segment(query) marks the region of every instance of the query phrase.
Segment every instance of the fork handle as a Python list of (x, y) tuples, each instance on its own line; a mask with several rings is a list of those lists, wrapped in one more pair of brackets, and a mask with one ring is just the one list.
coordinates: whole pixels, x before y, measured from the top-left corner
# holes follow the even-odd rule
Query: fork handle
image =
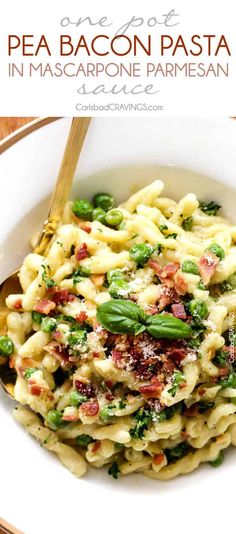
[(48, 216), (48, 219), (45, 221), (37, 243), (34, 252), (40, 254), (44, 253), (56, 231), (64, 212), (65, 206), (69, 196), (78, 160), (80, 155), (91, 118), (92, 117), (74, 117), (71, 126), (61, 165), (60, 168), (56, 184), (51, 198)]

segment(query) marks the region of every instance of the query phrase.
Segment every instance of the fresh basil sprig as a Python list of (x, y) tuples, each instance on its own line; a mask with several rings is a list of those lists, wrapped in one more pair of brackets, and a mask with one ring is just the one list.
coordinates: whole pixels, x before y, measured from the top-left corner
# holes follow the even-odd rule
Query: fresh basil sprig
[(123, 334), (127, 333), (136, 335), (146, 330), (152, 337), (156, 338), (177, 339), (190, 337), (192, 330), (190, 326), (179, 319), (169, 314), (159, 314), (151, 316), (145, 315), (143, 311), (138, 305), (131, 301), (127, 300), (112, 299), (112, 300), (102, 304), (98, 307), (97, 318), (100, 324), (107, 330), (116, 334)]
[(153, 337), (157, 339), (159, 338), (176, 339), (186, 338), (190, 336), (191, 332), (191, 327), (185, 323), (181, 320), (169, 314), (159, 314), (155, 315), (146, 317), (146, 326), (147, 332)]
[(120, 334), (125, 333), (129, 333), (137, 335), (145, 330), (144, 319), (144, 315), (141, 308), (133, 302), (128, 300), (125, 301), (120, 299), (114, 299), (102, 304), (98, 307), (97, 316), (98, 321), (104, 328), (113, 333)]

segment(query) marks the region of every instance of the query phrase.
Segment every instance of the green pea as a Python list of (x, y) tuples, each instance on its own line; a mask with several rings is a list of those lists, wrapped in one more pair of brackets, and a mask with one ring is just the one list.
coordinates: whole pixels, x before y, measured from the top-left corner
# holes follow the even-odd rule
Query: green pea
[(43, 332), (47, 333), (51, 333), (52, 332), (56, 329), (57, 325), (57, 320), (51, 317), (44, 317), (42, 320), (41, 324), (41, 328)]
[(206, 249), (212, 252), (215, 255), (221, 260), (224, 259), (225, 255), (225, 253), (222, 247), (216, 243), (213, 243)]
[(62, 418), (62, 414), (59, 410), (53, 409), (52, 409), (47, 413), (46, 420), (46, 421), (49, 427), (53, 430), (57, 430), (63, 423)]
[(77, 407), (81, 405), (82, 403), (87, 401), (87, 397), (86, 396), (81, 394), (76, 391), (72, 391), (70, 395), (70, 403), (72, 406)]
[(105, 224), (106, 220), (106, 212), (102, 208), (98, 207), (94, 209), (92, 215), (92, 219), (95, 220), (99, 221), (100, 223)]
[(81, 434), (80, 436), (77, 436), (76, 441), (78, 445), (82, 446), (86, 446), (94, 441), (89, 435), (85, 434)]
[(42, 320), (45, 316), (45, 315), (39, 312), (33, 310), (31, 314), (32, 318), (32, 321), (37, 324), (41, 324)]
[(143, 266), (150, 258), (153, 252), (153, 248), (152, 247), (148, 245), (143, 243), (144, 244), (136, 244), (131, 247), (129, 251), (131, 257), (136, 263), (137, 264)]
[(190, 260), (186, 260), (182, 263), (181, 270), (182, 268), (182, 272), (194, 274), (199, 274), (198, 266), (197, 265), (194, 261)]
[(222, 452), (220, 452), (218, 456), (215, 460), (209, 462), (212, 467), (218, 467), (222, 464), (224, 460), (224, 456)]
[(112, 410), (113, 406), (112, 405), (108, 405), (104, 407), (101, 410), (99, 415), (100, 417), (105, 423), (110, 421), (113, 418), (114, 414), (113, 415)]
[(189, 310), (191, 315), (200, 319), (202, 319), (202, 320), (206, 318), (208, 314), (208, 309), (204, 301), (203, 301), (199, 299), (192, 299), (189, 304)]
[(73, 213), (78, 217), (82, 219), (89, 220), (91, 220), (93, 211), (93, 207), (91, 203), (89, 201), (80, 199), (74, 202), (72, 208)]
[(11, 356), (11, 355), (14, 351), (14, 345), (11, 339), (7, 336), (0, 336), (0, 355), (3, 356), (8, 357), (6, 356)]
[(124, 278), (124, 272), (119, 269), (113, 269), (108, 272), (106, 276), (107, 276), (107, 280), (109, 284), (115, 280), (123, 280)]
[(78, 345), (82, 345), (86, 342), (87, 338), (87, 332), (84, 330), (77, 330), (69, 334), (68, 338), (68, 342), (70, 346)]
[(109, 294), (110, 294), (112, 298), (127, 298), (129, 294), (129, 285), (125, 280), (115, 279), (117, 280), (113, 280), (109, 287)]
[(95, 207), (97, 207), (101, 208), (106, 211), (107, 211), (113, 207), (114, 205), (114, 199), (110, 194), (106, 193), (98, 193), (94, 196), (93, 200)]
[(117, 209), (112, 209), (107, 212), (106, 215), (105, 219), (107, 224), (111, 226), (116, 226), (120, 224), (123, 219), (123, 215), (121, 211)]
[(33, 373), (37, 371), (37, 368), (26, 368), (24, 372), (24, 377), (27, 379), (29, 379)]

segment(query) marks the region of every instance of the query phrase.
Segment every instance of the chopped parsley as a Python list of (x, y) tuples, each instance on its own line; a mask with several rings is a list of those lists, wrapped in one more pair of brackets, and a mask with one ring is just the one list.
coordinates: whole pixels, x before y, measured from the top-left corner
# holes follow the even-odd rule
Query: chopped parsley
[(123, 399), (122, 397), (119, 401), (118, 406), (119, 409), (121, 410), (126, 408), (126, 404)]
[(150, 424), (153, 420), (153, 415), (150, 409), (141, 407), (134, 415), (134, 419), (135, 418), (137, 422), (134, 428), (131, 429), (130, 432), (131, 437), (135, 439), (140, 439), (143, 437), (145, 430), (147, 430)]
[(47, 267), (49, 271), (50, 269), (50, 267), (48, 266), (42, 265), (43, 269), (42, 279), (45, 284), (46, 288), (48, 289), (56, 286), (56, 282), (52, 278), (47, 275)]
[(191, 231), (193, 224), (193, 218), (194, 217), (190, 216), (189, 217), (183, 220), (182, 226), (185, 231)]
[(94, 441), (93, 438), (86, 434), (82, 434), (76, 437), (76, 443), (80, 446), (84, 447), (88, 446), (88, 444), (92, 443)]
[(168, 226), (164, 224), (162, 225), (160, 225), (159, 230), (162, 232), (166, 230), (168, 230)]
[(221, 206), (213, 201), (208, 202), (200, 201), (199, 202), (199, 206), (200, 210), (210, 216), (215, 216), (220, 208), (221, 208)]
[(164, 451), (167, 458), (168, 463), (173, 463), (175, 462), (190, 452), (191, 452), (192, 448), (187, 442), (182, 442), (175, 447), (171, 449), (165, 449), (165, 451)]
[(118, 479), (118, 475), (120, 472), (120, 470), (117, 462), (113, 462), (111, 466), (110, 466), (108, 470), (108, 474), (114, 478), (114, 479)]
[(199, 401), (198, 404), (199, 413), (201, 414), (205, 412), (209, 409), (213, 407), (214, 406), (214, 402), (210, 401)]
[(178, 234), (176, 233), (169, 233), (171, 234), (166, 235), (166, 239), (171, 238), (176, 239)]
[(186, 382), (186, 380), (182, 372), (178, 371), (176, 371), (173, 373), (172, 380), (172, 385), (168, 392), (172, 397), (175, 396), (175, 395), (181, 384), (187, 383)]

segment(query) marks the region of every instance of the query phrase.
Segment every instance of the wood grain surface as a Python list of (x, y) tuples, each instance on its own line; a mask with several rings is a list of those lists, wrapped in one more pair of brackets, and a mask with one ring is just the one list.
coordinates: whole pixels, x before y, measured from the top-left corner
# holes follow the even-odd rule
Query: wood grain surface
[(36, 117), (0, 117), (0, 140), (12, 133), (17, 129), (28, 123), (34, 119)]

